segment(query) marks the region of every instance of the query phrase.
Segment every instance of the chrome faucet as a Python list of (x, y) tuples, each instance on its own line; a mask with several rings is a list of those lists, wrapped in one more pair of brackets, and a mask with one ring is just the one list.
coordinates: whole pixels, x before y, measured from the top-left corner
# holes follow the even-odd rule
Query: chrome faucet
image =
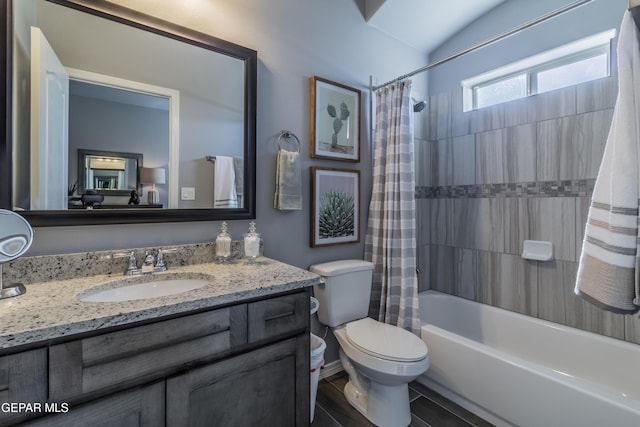
[(158, 249), (155, 266), (154, 265), (153, 273), (157, 273), (167, 271), (167, 267), (164, 261), (164, 254), (169, 253), (175, 253), (177, 252), (177, 248), (172, 248), (168, 249)]
[(126, 253), (116, 253), (111, 256), (115, 258), (129, 257), (129, 261), (128, 266), (124, 273), (125, 275), (130, 276), (145, 274), (152, 274), (167, 271), (166, 265), (164, 261), (164, 253), (177, 251), (175, 249), (165, 250), (159, 249), (156, 258), (148, 251), (145, 252), (145, 256), (141, 267), (137, 267), (137, 263), (134, 251)]
[(155, 267), (154, 268), (154, 272), (163, 272), (167, 270), (167, 268), (164, 262), (163, 250), (159, 249), (157, 254)]
[(114, 258), (119, 258), (128, 257), (129, 259), (128, 266), (124, 274), (128, 276), (136, 275), (141, 274), (141, 269), (138, 268), (134, 252), (132, 251), (128, 253), (116, 253), (111, 256)]

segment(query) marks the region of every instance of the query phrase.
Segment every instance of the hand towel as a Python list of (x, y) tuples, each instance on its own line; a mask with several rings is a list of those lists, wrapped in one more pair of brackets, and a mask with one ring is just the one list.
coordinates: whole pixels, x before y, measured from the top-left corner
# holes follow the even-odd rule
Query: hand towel
[(278, 153), (277, 161), (276, 182), (276, 187), (274, 199), (274, 208), (281, 210), (302, 210), (301, 181), (301, 168), (299, 154), (298, 152), (293, 152), (281, 149)]
[(603, 158), (596, 181), (587, 220), (575, 289), (576, 294), (606, 310), (622, 313), (632, 313), (640, 310), (640, 288), (638, 284), (639, 262), (638, 213), (640, 194), (640, 50), (637, 28), (631, 14), (627, 11), (623, 18), (617, 49), (618, 53), (619, 91), (611, 126), (608, 136)]
[(214, 208), (237, 208), (237, 196), (235, 186), (235, 181), (234, 162), (232, 157), (222, 156), (216, 156), (214, 179)]

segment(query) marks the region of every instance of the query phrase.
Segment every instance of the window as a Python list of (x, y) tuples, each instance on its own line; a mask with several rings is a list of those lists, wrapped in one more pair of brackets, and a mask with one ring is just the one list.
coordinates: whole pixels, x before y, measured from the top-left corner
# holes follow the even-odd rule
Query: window
[(523, 73), (518, 75), (509, 77), (474, 87), (475, 108), (481, 108), (492, 105), (513, 100), (527, 96), (527, 74)]
[(615, 29), (592, 36), (499, 68), (463, 81), (464, 111), (477, 109), (589, 81), (610, 76), (611, 46), (611, 41), (616, 35)]

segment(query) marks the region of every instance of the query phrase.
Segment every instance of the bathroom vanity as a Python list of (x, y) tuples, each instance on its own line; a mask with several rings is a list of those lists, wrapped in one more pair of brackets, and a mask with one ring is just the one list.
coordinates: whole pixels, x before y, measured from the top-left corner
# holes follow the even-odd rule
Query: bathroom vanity
[(205, 263), (171, 269), (171, 277), (196, 274), (211, 277), (211, 285), (175, 295), (132, 301), (100, 303), (78, 301), (78, 295), (92, 288), (122, 281), (120, 277), (105, 275), (30, 284), (25, 295), (0, 303), (0, 380), (2, 384), (0, 425), (43, 425), (52, 426), (123, 425), (161, 426), (212, 425), (220, 426), (256, 425), (301, 426), (309, 423), (309, 314), (310, 286), (319, 282), (318, 275), (265, 258), (260, 258), (253, 264), (241, 259), (228, 264)]

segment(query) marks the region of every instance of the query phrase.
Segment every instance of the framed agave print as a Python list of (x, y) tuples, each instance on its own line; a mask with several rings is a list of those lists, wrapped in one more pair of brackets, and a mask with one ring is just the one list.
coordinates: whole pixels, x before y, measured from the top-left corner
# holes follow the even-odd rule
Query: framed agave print
[(310, 157), (355, 162), (360, 162), (360, 112), (361, 92), (348, 86), (313, 76), (311, 82), (310, 140), (311, 142)]
[(350, 170), (329, 168), (311, 167), (312, 214), (311, 223), (311, 247), (316, 247), (352, 243), (360, 242), (360, 226), (359, 222), (360, 214), (360, 172), (356, 170)]

